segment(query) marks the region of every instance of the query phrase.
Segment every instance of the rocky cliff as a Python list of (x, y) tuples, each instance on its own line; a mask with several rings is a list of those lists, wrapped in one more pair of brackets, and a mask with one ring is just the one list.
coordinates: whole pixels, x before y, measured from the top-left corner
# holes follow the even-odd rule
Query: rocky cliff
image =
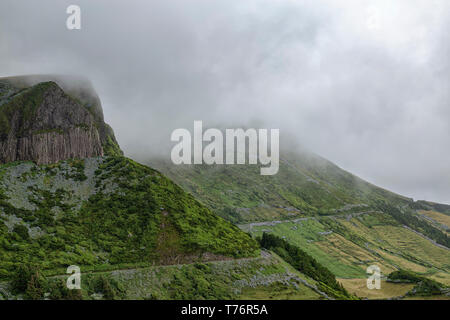
[(81, 79), (57, 76), (23, 76), (25, 77), (0, 78), (0, 163), (26, 160), (30, 160), (40, 164), (54, 163), (65, 159), (94, 157), (106, 154), (113, 155), (122, 154), (114, 136), (112, 129), (104, 122), (101, 104), (99, 99), (89, 82), (85, 82)]

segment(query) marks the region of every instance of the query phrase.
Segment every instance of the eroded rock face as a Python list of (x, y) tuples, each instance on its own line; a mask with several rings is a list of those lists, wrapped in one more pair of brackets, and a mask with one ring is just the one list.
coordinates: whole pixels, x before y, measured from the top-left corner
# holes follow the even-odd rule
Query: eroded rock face
[[(107, 125), (95, 117), (94, 113), (87, 108), (79, 101), (68, 95), (54, 82), (43, 82), (27, 88), (3, 90), (8, 94), (3, 95), (3, 100), (0, 105), (0, 163), (4, 163), (16, 161), (30, 160), (40, 164), (54, 163), (65, 159), (95, 157), (104, 155), (101, 133)], [(109, 142), (116, 143), (112, 132), (112, 137), (103, 137)]]

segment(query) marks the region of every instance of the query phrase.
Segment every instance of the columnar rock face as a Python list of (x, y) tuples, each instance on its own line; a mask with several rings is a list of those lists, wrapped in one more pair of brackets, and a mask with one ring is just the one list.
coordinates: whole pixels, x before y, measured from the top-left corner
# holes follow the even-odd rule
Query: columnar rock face
[(101, 146), (98, 133), (96, 129), (87, 131), (79, 128), (71, 128), (63, 134), (53, 132), (31, 135), (29, 137), (19, 138), (12, 137), (2, 144), (0, 141), (0, 162), (4, 163), (9, 162), (25, 160), (30, 160), (34, 161), (38, 164), (45, 164), (54, 163), (63, 160), (75, 158), (87, 158), (103, 155), (103, 150)]
[(74, 158), (84, 158), (102, 156), (106, 153), (121, 152), (114, 137), (113, 133), (109, 126), (103, 122), (103, 114), (99, 100), (94, 104), (90, 104), (77, 97), (69, 95), (64, 91), (54, 81), (41, 82), (28, 87), (23, 85), (19, 86), (16, 81), (0, 79), (0, 163), (28, 160), (34, 161), (38, 164), (47, 164)]

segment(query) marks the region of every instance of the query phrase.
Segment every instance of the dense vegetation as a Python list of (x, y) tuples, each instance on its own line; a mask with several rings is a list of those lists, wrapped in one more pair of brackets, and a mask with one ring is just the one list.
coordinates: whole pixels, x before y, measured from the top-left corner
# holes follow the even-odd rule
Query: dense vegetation
[[(89, 168), (85, 168), (86, 160), (69, 161), (47, 166), (39, 166), (29, 163), (16, 163), (0, 166), (0, 274), (0, 278), (9, 278), (22, 265), (32, 263), (38, 265), (43, 271), (62, 270), (69, 265), (75, 264), (89, 270), (106, 269), (110, 266), (134, 263), (159, 264), (181, 263), (203, 259), (204, 254), (220, 256), (240, 257), (251, 256), (257, 253), (258, 247), (257, 243), (230, 223), (217, 216), (157, 171), (122, 157), (108, 157), (89, 162)], [(26, 188), (18, 192), (10, 193), (17, 188)]]
[[(101, 274), (88, 276), (83, 278), (83, 291), (81, 289), (68, 289), (64, 278), (58, 277), (49, 278), (44, 276), (42, 272), (38, 266), (23, 264), (14, 272), (11, 283), (11, 290), (13, 294), (21, 296), (26, 299), (39, 300), (46, 298), (53, 300), (81, 300), (86, 298), (91, 295), (95, 294), (104, 299), (111, 300), (124, 298), (124, 288), (115, 280), (107, 275)], [(83, 292), (85, 296), (83, 298)]]
[(325, 292), (337, 298), (347, 299), (352, 297), (351, 296), (336, 279), (333, 273), (332, 273), (325, 267), (316, 261), (315, 259), (299, 248), (291, 244), (280, 237), (266, 233), (265, 232), (259, 240), (262, 247), (267, 249), (272, 250), (295, 268), (318, 282), (321, 289)]
[(278, 256), (271, 253), (253, 258), (216, 261), (204, 263), (194, 263), (181, 265), (159, 266), (152, 266), (130, 269), (116, 269), (110, 272), (82, 272), (81, 279), (81, 290), (68, 290), (66, 286), (67, 275), (63, 276), (49, 276), (36, 266), (30, 266), (22, 267), (13, 274), (12, 288), (9, 293), (2, 290), (5, 286), (0, 282), (0, 298), (11, 298), (40, 299), (44, 298), (57, 300), (66, 299), (197, 299), (238, 299), (245, 298), (250, 293), (273, 299), (283, 298), (287, 294), (291, 294), (288, 298), (307, 299), (319, 299), (324, 297), (316, 291), (306, 286), (296, 278), (300, 277), (313, 285), (313, 280), (295, 270)]
[[(403, 248), (406, 236), (398, 243), (392, 233), (408, 232), (423, 241), (418, 235), (400, 226), (405, 225), (448, 247), (450, 242), (446, 234), (417, 216), (413, 210), (436, 210), (450, 215), (450, 206), (422, 201), (416, 202), (372, 185), (312, 154), (282, 155), (279, 174), (272, 176), (261, 176), (258, 166), (173, 166), (156, 161), (150, 163), (155, 164), (193, 195), (188, 194), (158, 172), (123, 157), (112, 130), (104, 121), (99, 97), (81, 92), (74, 92), (67, 95), (92, 113), (102, 141), (106, 158), (67, 161), (41, 167), (30, 163), (12, 163), (0, 166), (0, 279), (11, 281), (13, 292), (29, 299), (79, 299), (98, 295), (106, 299), (125, 298), (124, 282), (118, 281), (107, 271), (136, 270), (154, 265), (185, 264), (168, 275), (166, 281), (159, 283), (161, 291), (148, 293), (145, 298), (196, 299), (236, 298), (236, 293), (231, 288), (253, 272), (251, 280), (264, 275), (267, 271), (260, 263), (235, 273), (215, 270), (212, 265), (201, 261), (256, 256), (258, 245), (251, 237), (213, 213), (210, 208), (233, 223), (312, 218), (291, 223), (272, 225), (271, 235), (260, 229), (262, 247), (272, 250), (297, 270), (317, 281), (319, 289), (331, 296), (342, 299), (353, 298), (334, 277), (339, 272), (361, 276), (367, 263), (384, 262), (391, 266), (401, 262), (430, 275), (430, 271), (446, 273), (447, 268), (446, 257), (437, 249), (422, 258), (422, 251), (408, 244), (411, 254)], [(17, 110), (21, 112), (15, 130), (18, 137), (27, 131), (46, 91), (57, 83), (50, 81), (31, 86), (15, 87), (7, 80), (0, 80), (0, 140), (5, 138), (13, 127), (10, 122)], [(441, 284), (416, 273), (400, 270), (389, 274), (392, 281), (412, 282), (416, 284), (411, 294), (422, 295), (442, 294)], [(83, 290), (68, 290), (61, 276), (67, 266), (73, 264), (81, 266), (83, 272), (88, 272)], [(270, 265), (273, 288), (285, 285), (280, 269), (293, 269), (279, 260), (277, 265)], [(37, 134), (48, 132), (64, 133), (58, 127), (33, 132)], [(248, 281), (252, 288), (258, 287), (258, 282)], [(336, 245), (336, 253), (328, 247)]]

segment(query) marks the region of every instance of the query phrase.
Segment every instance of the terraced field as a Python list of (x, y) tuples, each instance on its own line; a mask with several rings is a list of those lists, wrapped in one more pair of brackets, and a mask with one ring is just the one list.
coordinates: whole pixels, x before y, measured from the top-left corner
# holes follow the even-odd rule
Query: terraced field
[(380, 290), (371, 290), (367, 288), (366, 279), (338, 279), (338, 281), (342, 283), (347, 290), (352, 293), (357, 295), (362, 298), (373, 299), (386, 299), (395, 298), (403, 296), (415, 286), (412, 284), (402, 284), (389, 282), (381, 280)]
[[(383, 276), (400, 268), (414, 271), (445, 284), (449, 286), (450, 264), (450, 250), (444, 248), (435, 244), (421, 235), (398, 224), (387, 214), (378, 212), (370, 212), (346, 218), (342, 216), (309, 218), (239, 225), (242, 230), (249, 232), (255, 236), (260, 236), (264, 232), (269, 232), (284, 238), (290, 242), (297, 245), (330, 269), (341, 281), (352, 294), (354, 289), (359, 296), (370, 296), (365, 291), (366, 268), (370, 265), (379, 265)], [(392, 296), (403, 291), (390, 284), (386, 293), (371, 293), (378, 298)]]
[(438, 224), (438, 227), (442, 227), (441, 228), (446, 230), (447, 234), (449, 234), (450, 226), (450, 215), (431, 210), (421, 210), (417, 212), (427, 217), (432, 223)]

